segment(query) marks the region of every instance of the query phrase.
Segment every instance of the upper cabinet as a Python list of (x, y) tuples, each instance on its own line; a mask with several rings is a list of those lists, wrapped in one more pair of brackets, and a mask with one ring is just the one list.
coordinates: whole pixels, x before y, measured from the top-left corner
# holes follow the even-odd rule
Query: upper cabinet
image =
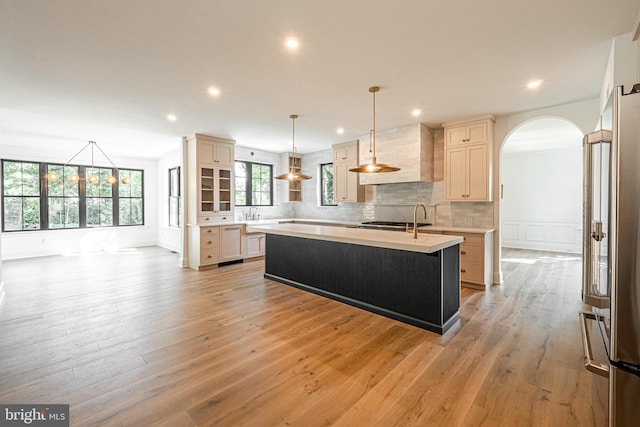
[(444, 123), (445, 145), (445, 199), (451, 201), (492, 201), (491, 182), (492, 164), (493, 131), (495, 119), (491, 114), (466, 121)]
[(231, 142), (225, 142), (228, 140), (223, 140), (202, 135), (196, 135), (199, 139), (200, 143), (198, 157), (198, 161), (202, 163), (208, 163), (223, 166), (233, 166), (234, 162), (234, 144)]
[[(434, 151), (434, 140), (433, 135), (434, 131), (423, 123), (419, 123), (376, 132), (376, 152), (377, 162), (399, 167), (401, 171), (386, 173), (363, 173), (359, 174), (360, 185), (426, 181), (431, 183), (434, 179), (434, 165), (433, 161)], [(360, 163), (366, 163), (371, 161), (372, 155), (370, 148), (369, 135), (359, 139), (359, 146), (358, 150)]]
[(333, 145), (333, 179), (334, 203), (351, 202), (363, 202), (365, 198), (364, 186), (359, 184), (359, 174), (348, 170), (358, 165), (358, 141), (352, 141)]
[(489, 120), (482, 120), (484, 121), (474, 122), (465, 125), (449, 126), (445, 127), (445, 143), (447, 147), (451, 147), (459, 145), (478, 144), (478, 143), (485, 144), (489, 143), (489, 130), (492, 125)]
[(233, 191), (234, 161), (234, 141), (198, 134), (187, 137), (188, 154), (187, 165), (188, 187), (188, 223), (193, 224), (204, 225), (233, 220), (233, 203), (234, 195)]

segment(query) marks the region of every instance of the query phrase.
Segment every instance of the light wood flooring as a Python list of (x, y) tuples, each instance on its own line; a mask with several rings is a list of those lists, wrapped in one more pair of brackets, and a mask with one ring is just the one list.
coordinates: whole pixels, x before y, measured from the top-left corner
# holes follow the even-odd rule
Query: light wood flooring
[(0, 312), (0, 403), (69, 403), (72, 426), (461, 426), (606, 426), (607, 381), (584, 370), (578, 316), (580, 309), (580, 258), (572, 255), (514, 250), (503, 251), (504, 284), (482, 292), (463, 288), (460, 323), (442, 336), (262, 278), (265, 263), (258, 261), (201, 272), (178, 268), (177, 255), (161, 248), (150, 247), (106, 255), (63, 256), (3, 262), (2, 272), (7, 295)]

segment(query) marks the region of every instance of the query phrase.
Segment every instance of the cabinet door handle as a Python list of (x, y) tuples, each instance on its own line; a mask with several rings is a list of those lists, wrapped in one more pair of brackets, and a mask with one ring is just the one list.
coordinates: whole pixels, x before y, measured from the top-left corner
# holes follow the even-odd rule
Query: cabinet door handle
[(346, 157), (342, 157), (343, 160), (346, 160), (348, 158)]
[(207, 244), (211, 245), (212, 243), (212, 241), (208, 241)]
[(459, 270), (462, 272), (460, 273), (464, 273), (467, 271), (464, 269)]
[(208, 255), (207, 258), (209, 258), (209, 259), (213, 257), (210, 255)]
[(461, 251), (461, 253), (460, 251), (461, 255), (465, 255), (466, 253), (466, 251)]
[(212, 233), (212, 231), (213, 230), (209, 229), (208, 228), (207, 233)]

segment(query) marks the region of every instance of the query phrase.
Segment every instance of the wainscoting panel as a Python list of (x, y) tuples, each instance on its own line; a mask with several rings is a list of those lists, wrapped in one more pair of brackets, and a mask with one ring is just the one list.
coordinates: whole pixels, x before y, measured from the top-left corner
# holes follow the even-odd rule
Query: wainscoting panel
[(582, 223), (580, 219), (573, 221), (535, 220), (535, 221), (523, 219), (504, 219), (501, 224), (502, 232), (502, 247), (539, 250), (559, 252), (578, 253), (582, 253)]

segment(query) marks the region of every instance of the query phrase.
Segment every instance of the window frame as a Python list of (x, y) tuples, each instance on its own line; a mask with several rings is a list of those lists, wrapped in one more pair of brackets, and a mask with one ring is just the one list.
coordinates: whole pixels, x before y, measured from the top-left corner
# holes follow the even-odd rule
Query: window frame
[[(119, 191), (120, 179), (112, 185), (110, 196), (101, 196), (97, 198), (111, 199), (111, 207), (112, 225), (87, 225), (87, 199), (92, 199), (97, 197), (92, 195), (87, 196), (86, 187), (86, 179), (87, 173), (92, 167), (88, 165), (55, 163), (26, 160), (1, 159), (0, 164), (1, 179), (0, 190), (2, 217), (1, 231), (9, 233), (20, 232), (89, 229), (96, 229), (116, 227), (145, 226), (144, 169), (125, 168), (119, 169), (112, 167), (94, 166), (94, 169), (107, 170), (120, 178), (120, 174), (124, 171), (140, 172), (141, 180), (141, 196), (136, 198), (141, 199), (142, 215), (142, 224), (120, 224), (119, 212), (120, 198), (130, 199), (132, 197), (120, 196)], [(77, 167), (79, 176), (78, 187), (78, 227), (50, 227), (49, 212), (50, 198), (61, 197), (54, 195), (49, 195), (49, 187), (48, 172), (49, 166), (64, 167), (64, 166)], [(38, 179), (39, 191), (39, 196), (13, 196), (5, 194), (5, 163), (20, 163), (37, 164), (39, 173)], [(37, 198), (40, 204), (39, 209), (39, 229), (21, 229), (17, 230), (6, 229), (5, 197)]]
[[(238, 192), (234, 190), (234, 205), (237, 207), (270, 207), (274, 206), (274, 185), (273, 166), (272, 164), (248, 161), (244, 160), (234, 160), (234, 189), (237, 189), (236, 185), (238, 181), (238, 177), (235, 173), (235, 167), (236, 163), (244, 163), (247, 173), (245, 177), (245, 183), (246, 204), (238, 204), (236, 197)], [(252, 184), (253, 180), (252, 173), (252, 165), (267, 166), (270, 172), (269, 187), (269, 192), (270, 204), (255, 204), (253, 198), (253, 189)]]
[[(319, 181), (320, 191), (320, 206), (338, 206), (335, 200), (335, 183), (334, 178), (335, 176), (333, 168), (333, 162), (329, 162), (325, 163), (320, 163), (320, 177)], [(332, 203), (325, 203), (325, 180), (326, 182), (325, 173), (325, 167), (331, 164), (332, 178)]]
[[(168, 227), (174, 227), (179, 228), (181, 225), (181, 219), (182, 213), (180, 208), (181, 206), (181, 170), (180, 166), (176, 166), (168, 169)], [(177, 178), (177, 195), (173, 194), (172, 176), (174, 171)], [(174, 203), (177, 203), (177, 216), (175, 219), (175, 224), (172, 223), (172, 207)]]

